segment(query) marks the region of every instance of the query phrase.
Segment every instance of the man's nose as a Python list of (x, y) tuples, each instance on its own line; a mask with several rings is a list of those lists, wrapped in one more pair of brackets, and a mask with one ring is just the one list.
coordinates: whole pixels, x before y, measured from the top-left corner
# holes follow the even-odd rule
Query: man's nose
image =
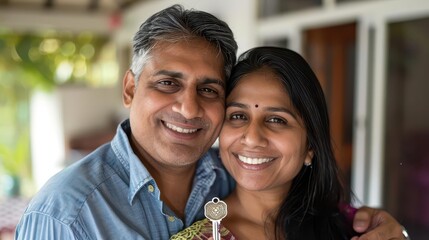
[(201, 107), (200, 104), (200, 100), (199, 100), (197, 91), (188, 89), (188, 90), (183, 91), (180, 96), (179, 95), (176, 102), (173, 106), (173, 111), (174, 111), (181, 114), (181, 115), (187, 119), (192, 119), (197, 117), (201, 117), (202, 112), (203, 112)]

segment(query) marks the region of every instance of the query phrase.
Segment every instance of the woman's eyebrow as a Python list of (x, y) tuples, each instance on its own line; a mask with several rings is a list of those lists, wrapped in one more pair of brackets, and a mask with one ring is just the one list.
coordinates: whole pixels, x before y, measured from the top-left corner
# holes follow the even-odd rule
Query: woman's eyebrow
[(230, 102), (226, 104), (227, 109), (228, 107), (232, 107), (245, 108), (246, 108), (246, 109), (251, 107), (249, 105), (236, 102)]
[[(297, 119), (297, 114), (289, 109), (284, 107), (265, 107), (264, 110), (270, 112), (283, 112), (288, 114)], [(235, 107), (245, 109), (249, 109), (250, 107), (250, 105), (237, 102), (230, 102), (226, 104), (226, 108), (231, 107)]]
[(265, 111), (276, 112), (284, 112), (290, 115), (295, 118), (297, 118), (297, 114), (293, 111), (290, 110), (290, 109), (283, 107), (267, 107), (263, 109), (267, 110)]

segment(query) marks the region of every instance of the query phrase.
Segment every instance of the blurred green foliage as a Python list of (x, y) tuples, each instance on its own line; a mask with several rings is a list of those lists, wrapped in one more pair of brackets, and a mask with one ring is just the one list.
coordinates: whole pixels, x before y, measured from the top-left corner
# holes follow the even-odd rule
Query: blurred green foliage
[(115, 52), (109, 45), (109, 38), (104, 36), (96, 36), (90, 33), (73, 34), (50, 31), (36, 34), (32, 33), (16, 33), (0, 28), (0, 172), (26, 178), (30, 177), (30, 164), (29, 103), (33, 90), (52, 91), (57, 85), (72, 84), (77, 84), (89, 86), (100, 86), (116, 82), (115, 70), (117, 66)]
[(19, 84), (29, 89), (40, 88), (46, 90), (52, 90), (57, 84), (76, 83), (88, 84), (95, 76), (93, 67), (95, 63), (100, 62), (100, 56), (103, 52), (102, 50), (109, 41), (109, 37), (95, 36), (89, 33), (82, 33), (77, 35), (69, 34), (59, 34), (55, 32), (49, 32), (42, 34), (17, 34), (0, 30), (0, 63), (1, 85)]

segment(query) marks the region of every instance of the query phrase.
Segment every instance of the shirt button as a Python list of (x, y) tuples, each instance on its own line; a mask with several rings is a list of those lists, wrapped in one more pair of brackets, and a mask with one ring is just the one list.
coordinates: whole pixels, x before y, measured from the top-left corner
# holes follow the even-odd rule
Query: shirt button
[(170, 222), (174, 222), (175, 221), (175, 217), (171, 216), (169, 216), (168, 219)]
[(153, 191), (154, 193), (154, 189), (153, 185), (149, 185), (148, 187), (148, 191), (152, 193)]

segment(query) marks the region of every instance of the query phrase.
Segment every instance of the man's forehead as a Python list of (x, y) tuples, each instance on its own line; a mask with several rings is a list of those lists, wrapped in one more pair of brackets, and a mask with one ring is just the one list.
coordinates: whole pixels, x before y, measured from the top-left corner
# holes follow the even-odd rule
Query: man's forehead
[(210, 78), (219, 80), (225, 84), (224, 67), (224, 62), (222, 54), (218, 53), (218, 50), (207, 41), (203, 39), (194, 39), (192, 42), (184, 41), (171, 42), (167, 41), (160, 41), (151, 51), (148, 61), (149, 65), (155, 68), (156, 72), (170, 72), (170, 74), (176, 73), (177, 74), (181, 73), (185, 76), (190, 73), (200, 75), (200, 78)]

